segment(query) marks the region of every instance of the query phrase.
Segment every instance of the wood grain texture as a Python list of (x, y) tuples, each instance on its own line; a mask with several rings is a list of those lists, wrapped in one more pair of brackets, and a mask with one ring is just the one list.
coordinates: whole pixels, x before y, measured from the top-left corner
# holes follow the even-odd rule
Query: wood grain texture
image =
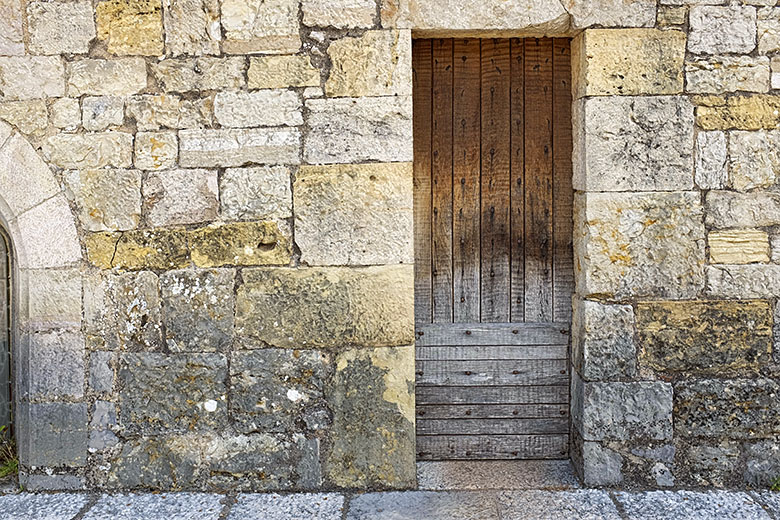
[(476, 459), (491, 460), (514, 459), (559, 459), (568, 457), (568, 435), (486, 435), (472, 436), (462, 435), (418, 436), (417, 442), (418, 460), (460, 460)]
[(440, 386), (519, 386), (566, 385), (569, 381), (567, 360), (420, 360), (416, 362), (417, 386), (429, 385)]
[(568, 418), (560, 418), (492, 419), (483, 418), (477, 419), (418, 419), (416, 429), (417, 435), (435, 435), (445, 431), (450, 435), (504, 435), (535, 434), (539, 435), (550, 434), (566, 434), (568, 429)]
[(466, 387), (432, 386), (421, 386), (416, 389), (417, 404), (468, 404), (472, 405), (489, 404), (555, 404), (568, 403), (568, 385), (560, 386), (502, 386)]
[(468, 405), (424, 405), (418, 406), (416, 412), (418, 419), (488, 419), (549, 418), (554, 419), (567, 418), (569, 414), (568, 405), (542, 404), (490, 404)]
[(417, 360), (459, 360), (482, 359), (507, 360), (526, 359), (567, 359), (568, 351), (568, 345), (552, 345), (530, 346), (525, 345), (515, 346), (498, 346), (494, 345), (482, 346), (417, 346)]
[(510, 276), (510, 321), (519, 322), (525, 321), (525, 179), (525, 47), (523, 39), (511, 39), (510, 44), (511, 82), (510, 131), (510, 149), (511, 153), (510, 178), (510, 227), (511, 231), (510, 258), (511, 269)]
[(568, 343), (570, 323), (520, 323), (516, 324), (508, 323), (497, 324), (483, 323), (447, 324), (434, 324), (422, 325), (417, 328), (416, 346), (437, 346), (458, 345), (462, 346), (485, 345), (552, 345)]

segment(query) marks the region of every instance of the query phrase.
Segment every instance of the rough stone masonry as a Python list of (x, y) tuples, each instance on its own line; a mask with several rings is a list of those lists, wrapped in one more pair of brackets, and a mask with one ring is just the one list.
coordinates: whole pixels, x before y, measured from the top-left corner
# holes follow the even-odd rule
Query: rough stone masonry
[(404, 488), (415, 487), (412, 204), (411, 40), (414, 36), (573, 36), (575, 236), (577, 283), (572, 354), (572, 454), (586, 485), (762, 487), (780, 475), (780, 310), (780, 9), (773, 0), (477, 0), (0, 0), (0, 170), (0, 218), (14, 240), (16, 297), (14, 343), (17, 432), (24, 485), (29, 489), (130, 489), (273, 490)]

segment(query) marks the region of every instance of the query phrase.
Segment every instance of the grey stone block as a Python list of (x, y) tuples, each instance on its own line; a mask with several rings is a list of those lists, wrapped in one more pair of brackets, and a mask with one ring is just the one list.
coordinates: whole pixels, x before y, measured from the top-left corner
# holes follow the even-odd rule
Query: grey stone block
[(173, 494), (134, 494), (102, 495), (95, 505), (83, 516), (83, 520), (132, 520), (150, 518), (156, 518), (170, 520), (217, 520), (223, 508), (221, 501), (223, 497), (215, 494), (195, 493), (177, 493)]
[(32, 466), (52, 467), (57, 466), (82, 466), (86, 464), (87, 441), (87, 405), (83, 403), (45, 403), (45, 404), (30, 404), (30, 423), (32, 427), (28, 430), (29, 446), (29, 459), (25, 462)]
[(90, 353), (89, 384), (93, 391), (101, 393), (109, 393), (112, 391), (114, 382), (114, 372), (113, 365), (116, 361), (116, 354), (111, 352), (99, 351)]
[(678, 465), (678, 472), (680, 483), (686, 485), (723, 487), (728, 486), (737, 486), (742, 482), (741, 467), (739, 463), (740, 453), (740, 445), (736, 442), (725, 440), (718, 442), (706, 442), (696, 439), (692, 442), (694, 444), (681, 451), (681, 461)]
[(338, 494), (326, 493), (317, 494), (299, 494), (289, 495), (267, 494), (247, 494), (239, 495), (235, 504), (231, 509), (228, 520), (297, 520), (301, 519), (324, 520), (341, 520), (344, 507), (344, 497)]
[(572, 328), (572, 357), (575, 367), (586, 381), (601, 381), (619, 378), (633, 378), (636, 374), (636, 348), (634, 342), (634, 315), (632, 307), (628, 305), (608, 305), (593, 301), (584, 300), (575, 305)]
[(652, 491), (643, 493), (631, 493), (621, 492), (615, 494), (617, 500), (623, 507), (629, 518), (638, 518), (650, 520), (676, 518), (690, 520), (710, 520), (714, 518), (721, 520), (770, 520), (769, 516), (747, 493), (733, 492)]
[(34, 494), (24, 493), (24, 494), (0, 496), (0, 517), (4, 520), (52, 520), (69, 519), (73, 517), (87, 504), (89, 497), (84, 494)]
[(112, 300), (112, 305), (116, 306), (117, 333), (120, 346), (127, 350), (142, 350), (147, 351), (158, 350), (162, 347), (161, 322), (161, 305), (159, 291), (159, 281), (157, 275), (151, 272), (124, 273), (110, 280), (110, 293)]
[(755, 492), (752, 494), (756, 500), (763, 504), (775, 517), (775, 518), (780, 517), (780, 493), (774, 492), (763, 492), (761, 493)]
[[(48, 475), (42, 474), (26, 475), (20, 474), (19, 479), (19, 485), (25, 490), (29, 492), (46, 491), (73, 491), (85, 489), (85, 482), (84, 478), (74, 475)], [(59, 495), (57, 496), (64, 497), (70, 495)], [(0, 506), (0, 511), (2, 511), (2, 506)]]
[(532, 490), (520, 492), (504, 492), (499, 495), (499, 517), (505, 519), (520, 520), (524, 519), (533, 520), (543, 518), (554, 518), (558, 520), (617, 520), (621, 518), (613, 502), (606, 492), (594, 490), (580, 490), (561, 492)]
[(81, 398), (84, 394), (84, 354), (85, 348), (84, 337), (78, 333), (58, 331), (47, 333), (35, 333), (30, 336), (30, 360), (29, 365), (30, 391), (33, 397), (45, 398), (62, 397)]
[(369, 493), (357, 496), (351, 500), (347, 516), (348, 520), (493, 520), (498, 520), (496, 496), (492, 493), (463, 491), (459, 492), (434, 492), (416, 491), (409, 492)]
[(780, 476), (780, 442), (773, 440), (766, 440), (748, 446), (746, 450), (747, 454), (747, 458), (746, 467), (744, 475), (744, 482), (751, 486), (758, 488), (767, 488), (773, 485), (774, 481)]
[(586, 486), (611, 486), (619, 484), (623, 481), (622, 467), (623, 465), (623, 458), (619, 453), (604, 447), (601, 443), (595, 442), (583, 442), (582, 451), (582, 471), (583, 481)]
[(90, 452), (94, 452), (101, 451), (114, 446), (119, 443), (119, 440), (113, 432), (109, 430), (91, 430), (89, 436), (89, 441), (88, 448)]

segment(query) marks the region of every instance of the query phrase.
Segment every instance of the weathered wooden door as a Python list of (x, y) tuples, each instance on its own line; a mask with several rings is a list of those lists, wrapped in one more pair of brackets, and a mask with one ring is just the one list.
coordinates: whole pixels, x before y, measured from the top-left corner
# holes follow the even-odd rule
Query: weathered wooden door
[(1, 227), (0, 230), (0, 427), (6, 426), (10, 427), (11, 417), (10, 350), (10, 257), (10, 245)]
[(570, 45), (567, 39), (439, 39), (414, 41), (413, 58), (414, 77), (415, 299), (417, 361), (417, 457), (422, 460), (556, 458), (568, 457), (569, 405), (569, 335), (573, 286)]

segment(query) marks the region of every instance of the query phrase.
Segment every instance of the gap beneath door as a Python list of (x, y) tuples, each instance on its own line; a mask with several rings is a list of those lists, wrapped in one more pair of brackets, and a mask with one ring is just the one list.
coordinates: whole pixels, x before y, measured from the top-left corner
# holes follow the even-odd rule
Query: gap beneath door
[(574, 489), (581, 487), (570, 460), (509, 460), (505, 461), (426, 461), (417, 463), (418, 490), (510, 490), (533, 489), (551, 490)]

